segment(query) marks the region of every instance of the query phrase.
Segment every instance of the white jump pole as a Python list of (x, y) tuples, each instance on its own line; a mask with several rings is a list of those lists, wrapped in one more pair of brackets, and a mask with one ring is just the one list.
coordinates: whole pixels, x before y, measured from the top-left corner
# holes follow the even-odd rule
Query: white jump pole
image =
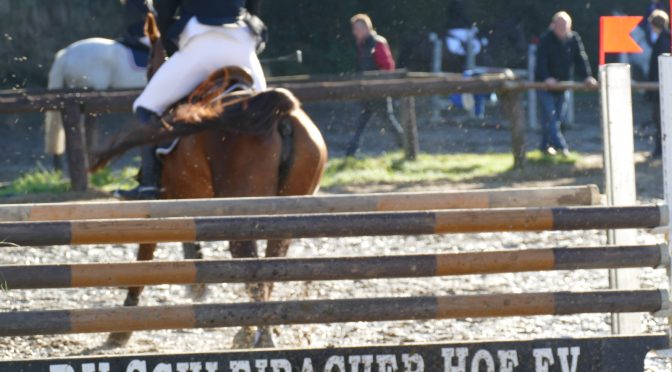
[[(659, 57), (659, 74), (660, 88), (661, 110), (663, 153), (663, 166), (665, 201), (668, 207), (668, 227), (667, 232), (668, 246), (670, 241), (669, 237), (672, 232), (672, 208), (669, 207), (672, 200), (672, 56), (668, 54)], [(671, 290), (672, 288), (672, 264), (668, 264), (667, 270)], [(670, 333), (672, 336), (672, 318), (670, 318)], [(672, 255), (672, 245), (670, 245), (670, 252)], [(668, 356), (672, 357), (672, 353), (668, 352)]]
[[(626, 64), (608, 64), (601, 66), (599, 70), (604, 148), (605, 187), (608, 205), (615, 206), (636, 205), (636, 195), (633, 117), (630, 66)], [(617, 334), (636, 334), (640, 332), (642, 314), (612, 314), (612, 333)], [(610, 270), (610, 284), (613, 289), (640, 289), (637, 269)], [(609, 244), (618, 245), (632, 245), (637, 243), (637, 230), (609, 230), (607, 234)]]

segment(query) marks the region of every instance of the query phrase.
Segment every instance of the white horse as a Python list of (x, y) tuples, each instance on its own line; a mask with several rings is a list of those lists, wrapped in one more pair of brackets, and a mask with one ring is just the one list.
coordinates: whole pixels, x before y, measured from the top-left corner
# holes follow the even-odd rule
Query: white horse
[[(76, 42), (58, 52), (49, 74), (48, 89), (79, 88), (86, 88), (96, 90), (141, 88), (145, 86), (147, 81), (145, 68), (138, 67), (134, 61), (130, 48), (116, 41), (100, 38), (91, 38)], [(54, 156), (55, 165), (59, 166), (61, 156), (65, 151), (65, 135), (61, 116), (58, 111), (48, 111), (45, 118), (45, 153)]]

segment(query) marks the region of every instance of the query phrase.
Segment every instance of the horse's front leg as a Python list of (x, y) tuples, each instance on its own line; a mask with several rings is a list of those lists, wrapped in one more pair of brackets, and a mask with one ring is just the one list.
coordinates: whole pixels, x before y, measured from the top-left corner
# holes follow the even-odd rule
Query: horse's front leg
[[(122, 332), (120, 333), (113, 333), (109, 335), (107, 342), (108, 345), (115, 347), (120, 347), (126, 345), (130, 339), (132, 334), (131, 332)], [(137, 257), (137, 261), (149, 261), (153, 259), (157, 244), (140, 244)], [(132, 307), (139, 305), (139, 298), (144, 288), (145, 287), (130, 287), (125, 301), (123, 306)]]
[[(231, 254), (233, 258), (257, 258), (258, 256), (256, 241), (230, 241), (229, 244)], [(244, 327), (234, 335), (232, 348), (239, 349), (249, 348), (254, 346), (256, 337), (254, 329), (251, 327)], [(255, 302), (259, 302), (264, 301), (264, 294), (263, 285), (256, 283), (247, 283), (246, 288), (251, 299)]]
[[(267, 243), (266, 258), (274, 258), (283, 257), (287, 256), (291, 242), (291, 240), (269, 240)], [(270, 301), (271, 296), (274, 285), (273, 281), (268, 283), (264, 283), (263, 301)]]
[[(202, 260), (204, 257), (202, 250), (202, 246), (198, 243), (182, 243), (183, 248), (184, 258), (190, 260)], [(207, 286), (204, 284), (195, 284), (187, 287), (188, 296), (195, 301), (201, 301), (206, 297), (207, 293)]]
[[(267, 243), (266, 258), (283, 257), (287, 255), (292, 240), (269, 240)], [(272, 348), (276, 346), (273, 340), (272, 327), (259, 327), (255, 336), (254, 347), (259, 348)], [(274, 285), (273, 281), (267, 283), (257, 284), (259, 294), (262, 301), (270, 301), (272, 292)]]

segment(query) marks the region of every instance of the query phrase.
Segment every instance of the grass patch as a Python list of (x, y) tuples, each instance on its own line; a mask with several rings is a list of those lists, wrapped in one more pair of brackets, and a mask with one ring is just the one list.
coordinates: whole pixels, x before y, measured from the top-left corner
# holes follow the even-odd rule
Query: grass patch
[[(329, 161), (321, 186), (325, 188), (344, 186), (354, 186), (370, 184), (397, 184), (441, 181), (458, 182), (467, 182), (504, 176), (512, 170), (513, 160), (511, 154), (505, 153), (473, 154), (420, 154), (418, 159), (412, 162), (404, 161), (402, 152), (393, 152), (381, 156), (362, 158), (337, 158)], [(69, 181), (59, 172), (47, 171), (43, 169), (36, 169), (21, 176), (6, 187), (0, 189), (0, 197), (45, 193), (61, 193), (70, 191)], [(90, 184), (95, 188), (107, 193), (117, 189), (129, 189), (137, 185), (135, 178), (137, 167), (127, 167), (122, 169), (113, 171), (106, 169), (90, 176)], [(536, 168), (541, 167), (548, 169), (550, 178), (555, 167), (572, 167), (582, 158), (577, 153), (565, 158), (560, 156), (552, 157), (538, 151), (528, 153), (528, 168), (533, 168), (532, 173), (538, 173)]]
[(139, 168), (133, 167), (126, 167), (119, 170), (112, 171), (107, 168), (100, 171), (90, 176), (90, 181), (93, 186), (105, 192), (110, 192), (119, 189), (130, 189), (136, 187), (138, 184), (136, 177)]
[(27, 194), (50, 193), (59, 193), (68, 191), (70, 187), (68, 180), (64, 178), (61, 172), (55, 172), (43, 170), (35, 170), (24, 174), (6, 187), (0, 189), (0, 196), (10, 196)]
[(527, 162), (532, 165), (558, 165), (573, 166), (581, 160), (581, 155), (577, 153), (571, 152), (568, 157), (560, 156), (550, 156), (538, 150), (537, 151), (529, 152), (527, 154)]
[[(403, 153), (395, 152), (376, 157), (371, 157), (359, 159), (353, 158), (338, 158), (329, 162), (322, 184), (325, 188), (339, 186), (384, 183), (390, 184), (441, 181), (466, 182), (477, 179), (497, 177), (511, 171), (513, 167), (513, 157), (507, 153), (469, 154), (420, 154), (416, 161), (408, 162), (403, 160)], [(577, 153), (566, 158), (548, 156), (539, 151), (528, 153), (528, 161), (530, 165), (553, 166), (572, 166), (581, 158)]]
[[(7, 186), (0, 189), (0, 197), (4, 197), (33, 194), (50, 193), (61, 193), (71, 191), (70, 181), (59, 171), (52, 171), (41, 169), (35, 169), (24, 174), (12, 182)], [(106, 192), (112, 191), (118, 188), (131, 188), (138, 184), (134, 177), (137, 173), (137, 168), (131, 167), (127, 167), (120, 170), (113, 171), (105, 169), (90, 176), (90, 183), (93, 187)]]

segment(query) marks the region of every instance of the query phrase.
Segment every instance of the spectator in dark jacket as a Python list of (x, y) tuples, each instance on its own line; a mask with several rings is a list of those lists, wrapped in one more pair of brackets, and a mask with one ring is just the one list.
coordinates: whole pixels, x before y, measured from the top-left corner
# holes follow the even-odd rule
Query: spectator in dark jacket
[[(385, 38), (377, 34), (373, 27), (372, 21), (368, 15), (364, 14), (358, 14), (351, 18), (352, 33), (356, 41), (357, 53), (357, 70), (362, 73), (369, 71), (392, 71), (396, 69), (396, 64), (391, 52), (388, 42)], [(346, 152), (346, 156), (354, 156), (359, 148), (361, 143), (361, 137), (367, 125), (380, 106), (380, 102), (374, 101), (362, 102), (355, 135), (348, 146)], [(403, 129), (394, 115), (392, 98), (388, 98), (386, 108), (391, 127), (396, 137), (398, 145), (403, 145)]]
[(641, 23), (641, 25), (645, 31), (647, 37), (647, 41), (651, 46), (655, 43), (657, 36), (650, 21), (651, 16), (655, 10), (659, 10), (666, 11), (666, 5), (662, 1), (658, 0), (651, 0), (648, 6), (645, 14), (644, 19)]
[[(553, 16), (549, 31), (541, 36), (537, 53), (536, 80), (550, 85), (576, 78), (592, 85), (598, 84), (592, 76), (591, 69), (585, 49), (580, 36), (572, 30), (572, 20), (567, 12), (559, 12)], [(542, 137), (540, 150), (554, 156), (559, 151), (566, 156), (569, 152), (568, 146), (560, 130), (561, 119), (566, 108), (566, 104), (564, 92), (556, 92), (540, 91), (539, 95), (542, 117)]]
[[(655, 40), (653, 45), (649, 73), (649, 80), (655, 82), (659, 82), (659, 72), (658, 57), (663, 54), (671, 52), (671, 39), (669, 26), (670, 22), (668, 14), (661, 10), (654, 10), (648, 19), (652, 32), (652, 39)], [(652, 102), (653, 109), (652, 118), (656, 127), (655, 145), (654, 150), (651, 155), (652, 158), (660, 158), (662, 154), (662, 140), (660, 96), (658, 91), (650, 93), (649, 97)]]

